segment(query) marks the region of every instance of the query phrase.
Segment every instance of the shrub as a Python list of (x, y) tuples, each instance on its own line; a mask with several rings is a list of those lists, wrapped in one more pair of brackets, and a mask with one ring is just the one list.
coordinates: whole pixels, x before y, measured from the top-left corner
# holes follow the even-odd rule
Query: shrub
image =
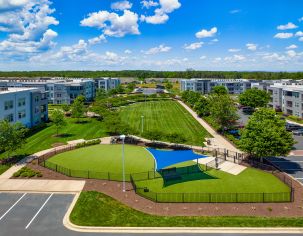
[(76, 146), (76, 148), (80, 148), (89, 146), (96, 145), (101, 143), (101, 140), (97, 139), (96, 140), (86, 141), (88, 142), (78, 143)]
[(38, 171), (33, 170), (27, 167), (24, 167), (20, 169), (20, 170), (13, 174), (13, 177), (17, 177), (16, 178), (20, 177), (25, 178), (42, 177), (42, 173)]

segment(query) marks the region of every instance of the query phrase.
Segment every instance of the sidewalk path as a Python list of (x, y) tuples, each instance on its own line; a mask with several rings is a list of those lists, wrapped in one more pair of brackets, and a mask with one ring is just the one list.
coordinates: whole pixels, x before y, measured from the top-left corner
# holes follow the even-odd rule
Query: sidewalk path
[(209, 147), (216, 148), (225, 148), (232, 151), (240, 153), (243, 153), (223, 137), (216, 132), (210, 125), (201, 118), (188, 106), (183, 102), (178, 100), (179, 104), (180, 104), (197, 120), (208, 132), (210, 134), (213, 136), (212, 141), (212, 145)]

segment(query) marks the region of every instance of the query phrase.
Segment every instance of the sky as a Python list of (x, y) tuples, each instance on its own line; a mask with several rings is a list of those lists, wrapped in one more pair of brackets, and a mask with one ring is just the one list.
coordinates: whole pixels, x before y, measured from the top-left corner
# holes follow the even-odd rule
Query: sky
[(142, 70), (184, 70), (189, 69), (202, 70), (249, 71), (303, 71), (303, 0), (297, 0), (72, 0), (0, 0), (0, 70), (4, 71), (19, 70), (129, 70), (137, 69)]

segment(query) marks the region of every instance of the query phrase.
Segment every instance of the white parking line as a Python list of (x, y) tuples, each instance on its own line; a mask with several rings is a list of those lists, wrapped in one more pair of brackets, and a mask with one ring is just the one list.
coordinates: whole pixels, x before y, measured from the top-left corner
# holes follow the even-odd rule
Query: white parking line
[(35, 219), (47, 203), (53, 195), (55, 193), (52, 193), (43, 204), (31, 220), (27, 225), (25, 228), (26, 229), (28, 229), (31, 224)]
[(27, 193), (24, 193), (10, 208), (0, 217), (0, 221), (15, 207), (22, 199)]

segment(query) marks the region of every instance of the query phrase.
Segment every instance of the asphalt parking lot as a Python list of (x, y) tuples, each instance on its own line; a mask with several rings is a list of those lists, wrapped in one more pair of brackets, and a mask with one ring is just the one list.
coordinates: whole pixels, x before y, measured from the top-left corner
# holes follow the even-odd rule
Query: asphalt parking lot
[(269, 161), (278, 167), (283, 171), (291, 175), (303, 184), (303, 156), (290, 156), (288, 157), (279, 157), (281, 158), (275, 157), (267, 158)]

